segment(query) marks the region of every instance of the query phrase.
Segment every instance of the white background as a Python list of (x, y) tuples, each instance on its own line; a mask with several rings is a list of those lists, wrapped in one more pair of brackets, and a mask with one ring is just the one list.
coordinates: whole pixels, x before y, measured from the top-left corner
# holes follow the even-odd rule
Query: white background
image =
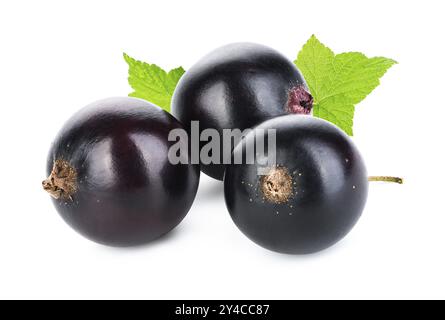
[[(444, 95), (445, 51), (443, 36), (445, 26), (443, 1), (227, 1), (39, 1), (0, 1), (0, 171), (0, 298), (253, 298), (271, 299), (327, 298), (445, 298), (445, 277), (444, 142), (445, 114)], [(127, 66), (122, 58), (122, 52), (159, 65), (167, 69), (182, 65), (187, 69), (201, 56), (218, 46), (235, 41), (259, 42), (274, 47), (292, 59), (312, 33), (336, 52), (359, 51), (371, 56), (386, 56), (399, 61), (384, 77), (380, 86), (357, 107), (354, 139), (366, 159), (369, 173), (404, 176), (406, 185), (372, 183), (364, 216), (351, 233), (337, 245), (323, 252), (308, 256), (290, 256), (273, 253), (256, 246), (237, 230), (226, 211), (221, 184), (203, 175), (197, 199), (187, 217), (177, 229), (164, 239), (143, 247), (131, 249), (116, 249), (101, 246), (84, 239), (71, 230), (58, 215), (40, 184), (45, 175), (45, 162), (50, 143), (66, 119), (77, 110), (92, 101), (111, 96), (125, 96), (131, 91), (127, 83)]]

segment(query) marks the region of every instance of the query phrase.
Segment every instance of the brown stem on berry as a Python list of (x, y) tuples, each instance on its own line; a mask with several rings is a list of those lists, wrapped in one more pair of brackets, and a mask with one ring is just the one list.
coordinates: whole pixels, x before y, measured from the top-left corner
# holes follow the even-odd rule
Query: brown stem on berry
[(76, 184), (77, 174), (76, 170), (67, 162), (63, 160), (56, 160), (54, 163), (53, 168), (50, 175), (47, 179), (42, 182), (43, 189), (56, 199), (72, 200), (72, 195), (76, 192), (77, 188)]
[(307, 115), (310, 114), (313, 106), (313, 98), (304, 85), (299, 85), (294, 87), (289, 91), (288, 95), (287, 108), (287, 112), (293, 114), (303, 114)]
[(386, 176), (370, 176), (369, 178), (368, 176), (368, 181), (373, 182), (371, 181), (384, 182), (391, 182), (401, 184), (403, 184), (403, 178), (398, 177)]
[(293, 187), (292, 184), (292, 178), (285, 167), (277, 167), (275, 168), (271, 168), (267, 174), (261, 177), (260, 182), (261, 189), (265, 199), (272, 203), (278, 204), (287, 202), (291, 196)]

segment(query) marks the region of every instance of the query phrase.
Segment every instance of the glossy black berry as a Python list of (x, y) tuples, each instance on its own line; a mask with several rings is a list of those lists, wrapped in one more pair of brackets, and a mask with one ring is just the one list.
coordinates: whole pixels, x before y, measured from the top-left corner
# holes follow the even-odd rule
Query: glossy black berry
[[(365, 205), (368, 189), (368, 178), (363, 160), (350, 138), (341, 130), (327, 121), (308, 116), (287, 115), (264, 122), (256, 128), (265, 130), (266, 140), (271, 133), (270, 129), (276, 129), (276, 164), (271, 166), (260, 164), (258, 155), (254, 164), (233, 164), (227, 166), (224, 182), (225, 200), (232, 219), (244, 234), (259, 245), (271, 250), (284, 253), (305, 254), (320, 251), (334, 244), (345, 236), (352, 228), (359, 218)], [(245, 154), (260, 138), (259, 131), (255, 130), (247, 135), (236, 147), (233, 152), (233, 157)], [(273, 149), (267, 143), (265, 158), (269, 157)]]
[[(313, 97), (308, 93), (306, 84), (301, 74), (294, 64), (277, 51), (262, 45), (250, 43), (234, 43), (217, 49), (207, 55), (189, 69), (181, 79), (175, 91), (172, 102), (172, 112), (175, 117), (180, 120), (190, 132), (190, 121), (199, 121), (200, 131), (210, 128), (218, 129), (221, 137), (222, 129), (238, 129), (243, 130), (254, 126), (270, 118), (291, 113), (307, 114), (311, 112)], [(222, 180), (224, 172), (223, 155), (221, 150), (220, 164), (201, 164), (202, 171), (214, 178)]]
[(183, 127), (175, 118), (161, 109), (145, 101), (132, 98), (111, 98), (94, 103), (81, 110), (66, 123), (53, 144), (48, 157), (47, 169), (49, 178), (43, 182), (43, 188), (52, 195), (55, 207), (64, 220), (72, 227), (87, 238), (103, 244), (114, 246), (128, 246), (144, 244), (168, 232), (178, 225), (190, 209), (197, 190), (199, 178), (199, 168), (195, 165), (182, 164), (172, 165), (168, 159), (168, 150), (172, 143), (167, 140), (170, 130)]

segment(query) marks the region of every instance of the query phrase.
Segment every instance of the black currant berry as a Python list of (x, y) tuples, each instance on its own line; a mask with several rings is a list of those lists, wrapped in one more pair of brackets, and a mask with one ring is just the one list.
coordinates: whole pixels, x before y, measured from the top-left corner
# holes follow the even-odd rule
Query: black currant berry
[[(306, 114), (310, 113), (313, 101), (302, 75), (292, 62), (278, 52), (266, 46), (250, 43), (237, 43), (224, 46), (210, 53), (189, 69), (181, 79), (175, 91), (172, 102), (172, 112), (175, 117), (180, 120), (190, 132), (190, 121), (199, 121), (200, 131), (210, 128), (218, 129), (220, 137), (223, 129), (238, 129), (243, 130), (254, 126), (270, 118), (291, 113)], [(220, 164), (201, 164), (202, 171), (212, 177), (222, 181), (224, 172), (222, 145), (221, 144)], [(206, 143), (202, 142), (201, 147)]]
[(66, 123), (53, 144), (49, 154), (47, 167), (49, 178), (43, 182), (43, 188), (52, 195), (57, 211), (67, 223), (84, 236), (99, 243), (114, 246), (128, 246), (144, 244), (168, 232), (178, 225), (188, 212), (196, 195), (199, 179), (199, 169), (197, 165), (180, 164), (174, 165), (169, 162), (168, 155), (169, 147), (175, 142), (168, 142), (169, 130), (182, 128), (181, 124), (172, 116), (156, 106), (142, 100), (131, 98), (111, 98), (94, 103), (81, 110)]
[[(368, 189), (368, 177), (362, 157), (350, 138), (341, 130), (327, 121), (308, 116), (287, 115), (268, 120), (255, 128), (265, 130), (265, 141), (271, 133), (270, 129), (276, 129), (276, 164), (267, 166), (263, 160), (271, 156), (273, 146), (269, 143), (263, 156), (256, 154), (255, 164), (233, 164), (227, 166), (224, 181), (225, 198), (227, 207), (234, 222), (243, 233), (257, 244), (273, 251), (295, 254), (307, 254), (322, 250), (334, 244), (345, 236), (352, 228), (359, 218), (365, 205)], [(236, 147), (233, 152), (233, 159), (245, 155), (261, 138), (261, 131), (255, 130), (245, 137)], [(257, 161), (263, 157), (261, 164)]]

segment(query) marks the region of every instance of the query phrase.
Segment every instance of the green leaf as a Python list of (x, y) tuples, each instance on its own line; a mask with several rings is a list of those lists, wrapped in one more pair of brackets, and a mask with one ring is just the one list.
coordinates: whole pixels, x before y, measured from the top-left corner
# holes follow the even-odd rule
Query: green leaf
[(173, 69), (167, 72), (155, 64), (150, 64), (143, 62), (137, 60), (124, 53), (124, 58), (129, 67), (129, 72), (128, 81), (134, 92), (130, 93), (129, 96), (134, 97), (141, 98), (159, 106), (168, 112), (170, 112), (171, 99), (174, 91), (179, 80), (186, 71), (181, 67)]
[(391, 66), (398, 62), (384, 57), (367, 58), (364, 54), (356, 52), (341, 53), (336, 55), (313, 35), (303, 47), (299, 53), (297, 58), (294, 62), (303, 74), (314, 99), (313, 115), (325, 119), (335, 124), (344, 130), (347, 134), (352, 135), (353, 121), (355, 106), (360, 102), (380, 84), (379, 80)]

